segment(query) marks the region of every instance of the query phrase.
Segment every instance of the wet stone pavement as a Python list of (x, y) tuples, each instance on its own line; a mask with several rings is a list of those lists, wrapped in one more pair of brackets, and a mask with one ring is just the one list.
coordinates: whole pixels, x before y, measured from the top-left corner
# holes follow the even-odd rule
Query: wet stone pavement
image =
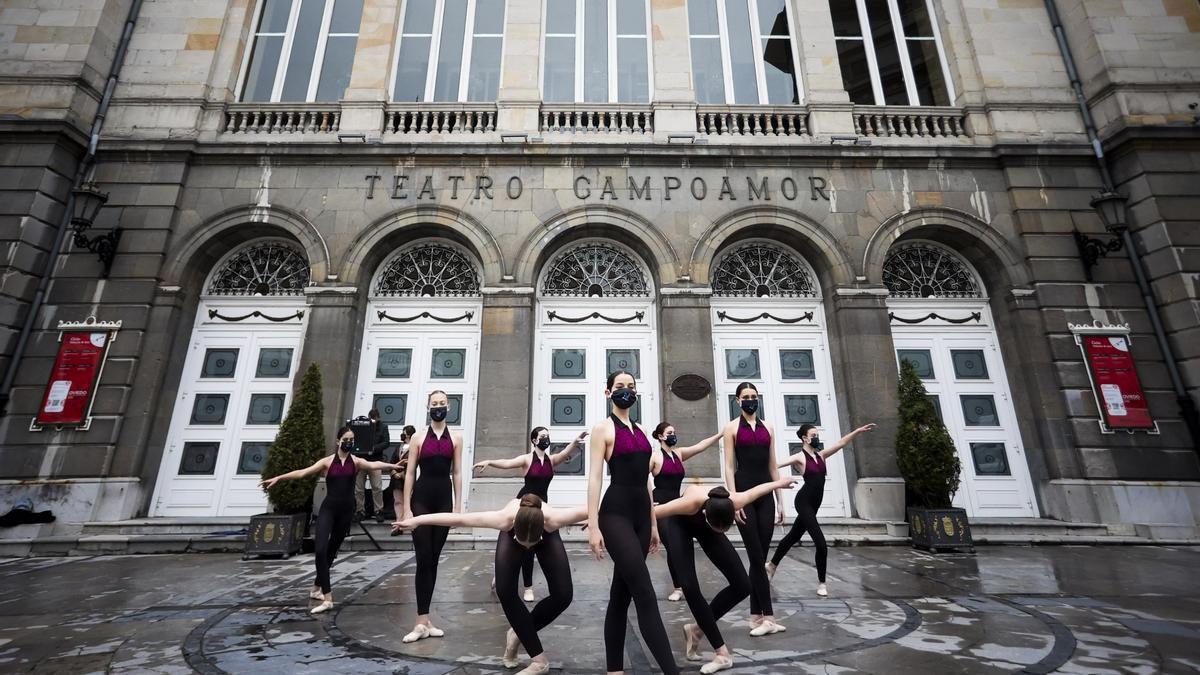
[[(415, 611), (412, 553), (351, 553), (334, 565), (335, 610), (319, 617), (309, 616), (312, 557), (243, 561), (236, 555), (211, 554), (12, 559), (0, 561), (0, 672), (73, 673), (343, 673), (474, 674), (506, 672), (499, 661), (506, 622), (490, 591), (491, 559), (487, 551), (449, 552), (442, 557), (432, 613), (447, 636), (405, 646), (399, 639), (411, 626)], [(745, 602), (722, 622), (722, 630), (735, 656), (735, 673), (1194, 673), (1200, 669), (1200, 547), (983, 547), (975, 554), (928, 555), (901, 547), (837, 548), (830, 555), (830, 597), (817, 598), (811, 548), (800, 550), (782, 564), (774, 580), (775, 608), (787, 632), (759, 638), (748, 636)], [(556, 673), (603, 673), (602, 626), (611, 568), (578, 550), (571, 553), (575, 590), (573, 605), (541, 637)], [(681, 625), (691, 620), (685, 603), (664, 600), (670, 590), (663, 554), (651, 557), (651, 569), (662, 598), (660, 605), (676, 656), (687, 672), (698, 672), (698, 664), (684, 662)], [(655, 673), (631, 612), (626, 649), (626, 673)], [(719, 587), (713, 568), (702, 558), (697, 564), (708, 596)], [(544, 594), (540, 573), (535, 573), (535, 590)]]

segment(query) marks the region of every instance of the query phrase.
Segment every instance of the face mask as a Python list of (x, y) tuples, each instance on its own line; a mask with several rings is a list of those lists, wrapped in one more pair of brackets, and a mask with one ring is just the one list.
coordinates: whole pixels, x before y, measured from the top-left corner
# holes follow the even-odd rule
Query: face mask
[(743, 412), (749, 414), (753, 414), (757, 412), (759, 404), (757, 399), (740, 400), (740, 406)]
[(621, 409), (627, 409), (631, 407), (636, 403), (637, 398), (635, 390), (624, 388), (613, 391), (610, 396), (614, 404)]
[(443, 421), (446, 419), (448, 412), (448, 407), (442, 406), (429, 408), (429, 411), (431, 420), (439, 422)]
[(546, 450), (550, 447), (551, 443), (550, 438), (540, 438), (537, 442), (536, 447), (542, 450)]
[(819, 437), (813, 436), (809, 441), (809, 445), (815, 450), (819, 451), (823, 449), (824, 445), (819, 439)]
[(678, 440), (677, 436), (674, 434), (670, 434), (672, 435), (667, 435), (664, 439), (665, 444), (669, 447), (673, 447), (677, 444)]
[(355, 442), (352, 440), (343, 440), (341, 443), (341, 449), (346, 452), (349, 452), (353, 450), (355, 446)]

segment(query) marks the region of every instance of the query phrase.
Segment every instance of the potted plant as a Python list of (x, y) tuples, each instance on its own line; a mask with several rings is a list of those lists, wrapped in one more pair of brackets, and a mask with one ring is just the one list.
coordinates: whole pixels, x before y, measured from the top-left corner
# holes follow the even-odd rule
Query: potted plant
[(899, 404), (899, 423), (895, 445), (900, 473), (905, 480), (908, 499), (907, 516), (911, 542), (914, 547), (935, 551), (942, 549), (973, 549), (969, 523), (965, 510), (952, 506), (952, 498), (959, 488), (961, 465), (954, 443), (929, 398), (914, 365), (906, 360), (901, 360), (898, 394)]
[[(269, 450), (261, 472), (264, 479), (299, 469), (307, 468), (323, 456), (327, 448), (323, 422), (322, 379), (318, 366), (312, 363), (306, 371), (296, 394)], [(252, 516), (246, 541), (244, 556), (275, 554), (287, 558), (301, 549), (312, 508), (313, 493), (317, 480), (316, 476), (276, 483), (267, 493), (271, 512)]]

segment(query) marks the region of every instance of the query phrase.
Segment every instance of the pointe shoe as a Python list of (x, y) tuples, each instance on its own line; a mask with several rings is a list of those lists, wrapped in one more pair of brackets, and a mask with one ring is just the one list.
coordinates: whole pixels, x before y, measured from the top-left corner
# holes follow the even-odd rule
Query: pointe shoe
[(750, 635), (756, 637), (764, 636), (774, 632), (772, 629), (772, 622), (764, 619), (759, 623), (750, 631)]
[(333, 608), (333, 602), (330, 600), (325, 600), (320, 604), (314, 607), (310, 610), (310, 614), (314, 615), (323, 613), (328, 611)]
[(430, 626), (426, 624), (417, 624), (411, 631), (402, 638), (402, 643), (412, 643), (430, 636)]
[(428, 628), (428, 633), (429, 637), (440, 638), (444, 636), (445, 632), (441, 629), (429, 623)]
[(686, 624), (683, 628), (685, 635), (685, 652), (687, 661), (699, 661), (703, 659), (698, 652), (699, 641), (695, 636), (693, 630), (697, 627), (696, 624)]
[(771, 562), (767, 562), (765, 565), (766, 573), (769, 579), (773, 579), (775, 573), (777, 569), (777, 565)]
[(529, 587), (524, 589), (523, 597), (523, 601), (528, 603), (530, 602), (534, 602), (535, 600), (533, 589)]
[(733, 662), (731, 657), (718, 655), (714, 655), (713, 660), (701, 667), (700, 672), (705, 675), (732, 668)]
[(319, 590), (314, 590), (310, 592), (309, 597), (315, 600), (322, 601), (324, 600), (324, 596), (323, 592)]
[(544, 675), (550, 672), (550, 667), (549, 663), (545, 663), (533, 661), (524, 669), (518, 672), (517, 675)]
[(683, 593), (681, 589), (675, 588), (671, 594), (667, 598), (667, 600), (673, 602), (677, 602), (683, 599)]
[(782, 632), (784, 632), (788, 629), (783, 625), (772, 620), (773, 621), (766, 621), (763, 623), (769, 623), (771, 628), (769, 632), (772, 634)]
[(519, 640), (515, 632), (510, 628), (506, 633), (506, 642), (504, 652), (502, 659), (504, 667), (508, 669), (514, 669), (519, 665), (518, 656), (518, 651), (520, 644)]
[(825, 583), (819, 583), (816, 591), (818, 596), (823, 597), (828, 597), (828, 592), (827, 587)]

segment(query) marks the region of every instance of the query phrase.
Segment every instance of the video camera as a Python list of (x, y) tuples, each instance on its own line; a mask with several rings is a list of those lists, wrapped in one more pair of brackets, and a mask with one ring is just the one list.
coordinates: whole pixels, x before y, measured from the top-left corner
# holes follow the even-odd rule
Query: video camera
[(372, 455), (375, 441), (375, 427), (370, 418), (362, 415), (346, 421), (346, 425), (354, 435), (354, 448), (351, 453), (365, 460)]

